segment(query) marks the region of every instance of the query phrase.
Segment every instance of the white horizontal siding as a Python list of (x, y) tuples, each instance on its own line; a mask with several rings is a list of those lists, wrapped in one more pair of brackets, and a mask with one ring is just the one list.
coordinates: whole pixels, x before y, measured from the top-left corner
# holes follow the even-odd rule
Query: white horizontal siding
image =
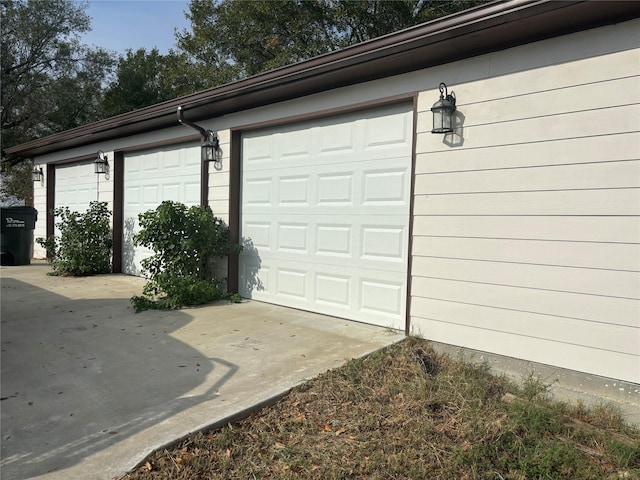
[(220, 142), (221, 156), (221, 163), (210, 163), (209, 168), (208, 199), (209, 205), (216, 217), (221, 219), (228, 224), (229, 218), (229, 198), (230, 178), (229, 174), (230, 160), (230, 131), (226, 129), (218, 132)]
[[(569, 216), (640, 216), (640, 189), (624, 188), (620, 189), (608, 188), (610, 189), (529, 191), (514, 192), (470, 193), (431, 195), (415, 195), (415, 215), (523, 215), (546, 216), (554, 215)], [(599, 228), (597, 220), (591, 228)], [(526, 180), (524, 173), (521, 179)]]
[[(509, 332), (502, 332), (480, 327), (460, 325), (450, 321), (438, 321), (423, 317), (411, 317), (412, 332), (438, 342), (456, 345), (483, 351), (493, 352), (508, 356), (612, 378), (617, 378), (637, 383), (640, 372), (637, 354), (627, 354), (599, 349), (588, 348), (584, 346), (532, 337), (519, 336)], [(559, 343), (563, 348), (558, 348)]]
[[(496, 169), (509, 169), (525, 167), (542, 167), (555, 165), (587, 164), (592, 163), (631, 160), (637, 160), (638, 135), (635, 131), (630, 133), (555, 140), (544, 140), (521, 144), (492, 146), (485, 148), (465, 149), (465, 147), (429, 153), (422, 153), (417, 156), (416, 175), (445, 172), (466, 171), (482, 171)], [(578, 148), (581, 153), (578, 157), (574, 154)]]
[(513, 334), (520, 337), (535, 338), (558, 342), (631, 355), (637, 353), (639, 338), (635, 335), (637, 326), (614, 325), (604, 322), (587, 322), (569, 317), (560, 317), (515, 310), (507, 310), (497, 307), (421, 298), (415, 298), (413, 304), (416, 309), (428, 311), (431, 319), (439, 321), (452, 321), (460, 325)]
[(37, 243), (36, 239), (41, 238), (46, 238), (46, 222), (47, 218), (46, 197), (46, 181), (47, 171), (46, 164), (42, 166), (45, 175), (44, 182), (34, 182), (33, 201), (33, 207), (38, 211), (37, 219), (34, 231), (33, 254), (33, 258), (38, 259), (42, 259), (46, 258), (46, 250)]
[(430, 298), (458, 303), (466, 303), (525, 312), (535, 312), (546, 315), (570, 318), (591, 322), (618, 325), (637, 328), (640, 323), (640, 319), (637, 299), (621, 298), (531, 288), (527, 286), (500, 285), (462, 280), (421, 277), (415, 277), (413, 285), (415, 291), (420, 291), (425, 297), (413, 296), (413, 301), (422, 298)]
[(423, 174), (416, 177), (415, 191), (416, 195), (426, 194), (481, 193), (504, 192), (505, 186), (509, 186), (509, 192), (522, 191), (575, 190), (640, 188), (640, 160), (625, 160), (625, 161), (562, 165), (546, 165), (538, 167), (529, 167)]
[(640, 223), (637, 216), (539, 216), (531, 215), (525, 216), (475, 215), (470, 214), (453, 216), (433, 216), (423, 215), (415, 216), (413, 230), (416, 239), (427, 236), (440, 237), (455, 237), (544, 240), (583, 242), (599, 242), (640, 244)]
[(636, 272), (575, 267), (552, 266), (541, 264), (519, 264), (488, 261), (427, 257), (413, 257), (413, 271), (416, 276), (420, 276), (510, 286), (607, 296), (634, 299), (640, 299), (640, 274)]
[(636, 31), (623, 24), (616, 35), (612, 29), (600, 29), (492, 54), (483, 63), (473, 60), (457, 71), (447, 66), (445, 80), (458, 99), (457, 130), (449, 135), (431, 135), (431, 104), (438, 98), (436, 89), (421, 93), (418, 104), (412, 257), (411, 330), (430, 339), (640, 383), (640, 88), (640, 62)]
[(421, 236), (414, 239), (413, 248), (413, 255), (417, 257), (427, 257), (461, 259), (556, 266), (629, 271), (640, 272), (640, 250), (636, 244), (581, 242), (553, 242), (537, 240), (523, 240), (484, 238), (458, 238), (428, 237)]

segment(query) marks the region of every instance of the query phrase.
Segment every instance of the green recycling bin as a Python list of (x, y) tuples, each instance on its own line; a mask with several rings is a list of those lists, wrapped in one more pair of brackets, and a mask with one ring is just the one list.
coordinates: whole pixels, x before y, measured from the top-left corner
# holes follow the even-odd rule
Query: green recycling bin
[(1, 217), (0, 240), (0, 261), (1, 265), (29, 265), (32, 256), (35, 224), (37, 220), (37, 210), (32, 207), (26, 206), (20, 206), (16, 207), (3, 207), (0, 209)]

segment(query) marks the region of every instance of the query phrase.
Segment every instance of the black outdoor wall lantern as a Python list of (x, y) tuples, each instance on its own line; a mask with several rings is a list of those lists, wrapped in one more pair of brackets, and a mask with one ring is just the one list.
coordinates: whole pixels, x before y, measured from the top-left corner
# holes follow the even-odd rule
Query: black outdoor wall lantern
[(449, 133), (453, 132), (453, 114), (456, 110), (456, 97), (448, 93), (446, 84), (443, 82), (439, 84), (440, 96), (439, 100), (432, 106), (431, 110), (433, 113), (433, 128), (431, 133), (436, 134)]
[(99, 175), (102, 174), (107, 174), (109, 169), (108, 158), (106, 154), (102, 150), (98, 150), (96, 160), (94, 161), (95, 173)]
[(218, 161), (218, 156), (217, 154), (220, 148), (218, 135), (214, 131), (210, 130), (206, 130), (201, 142), (201, 148), (203, 152), (202, 157), (204, 161)]
[(42, 167), (37, 165), (34, 165), (34, 169), (31, 173), (31, 177), (33, 182), (42, 182), (44, 178), (44, 175)]

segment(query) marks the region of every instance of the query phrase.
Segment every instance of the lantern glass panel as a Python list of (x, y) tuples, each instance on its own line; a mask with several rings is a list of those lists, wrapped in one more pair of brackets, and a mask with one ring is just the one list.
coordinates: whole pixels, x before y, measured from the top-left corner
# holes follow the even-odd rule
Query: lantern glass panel
[(442, 118), (442, 128), (443, 132), (451, 132), (452, 130), (452, 111), (449, 109), (447, 109), (443, 111)]
[(95, 173), (98, 174), (102, 174), (107, 173), (107, 171), (108, 165), (106, 160), (96, 160), (95, 164), (94, 162), (95, 168)]
[(206, 143), (202, 146), (204, 153), (204, 157), (205, 161), (212, 161), (214, 158), (214, 150), (212, 146), (207, 143)]
[(436, 109), (438, 110), (433, 110), (433, 132), (436, 133), (440, 133), (442, 129), (443, 123), (443, 111), (440, 109)]

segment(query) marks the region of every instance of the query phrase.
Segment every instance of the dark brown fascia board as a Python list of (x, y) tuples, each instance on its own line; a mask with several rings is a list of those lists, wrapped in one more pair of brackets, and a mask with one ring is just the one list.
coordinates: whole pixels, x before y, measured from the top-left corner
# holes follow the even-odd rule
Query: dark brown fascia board
[(181, 104), (192, 121), (202, 120), (354, 84), (400, 74), (551, 37), (630, 19), (640, 17), (640, 2), (628, 1), (586, 1), (512, 0), (494, 2), (334, 52), (248, 78), (49, 136), (7, 149), (7, 153), (13, 157), (31, 157), (84, 145), (147, 132), (178, 125), (176, 110)]

